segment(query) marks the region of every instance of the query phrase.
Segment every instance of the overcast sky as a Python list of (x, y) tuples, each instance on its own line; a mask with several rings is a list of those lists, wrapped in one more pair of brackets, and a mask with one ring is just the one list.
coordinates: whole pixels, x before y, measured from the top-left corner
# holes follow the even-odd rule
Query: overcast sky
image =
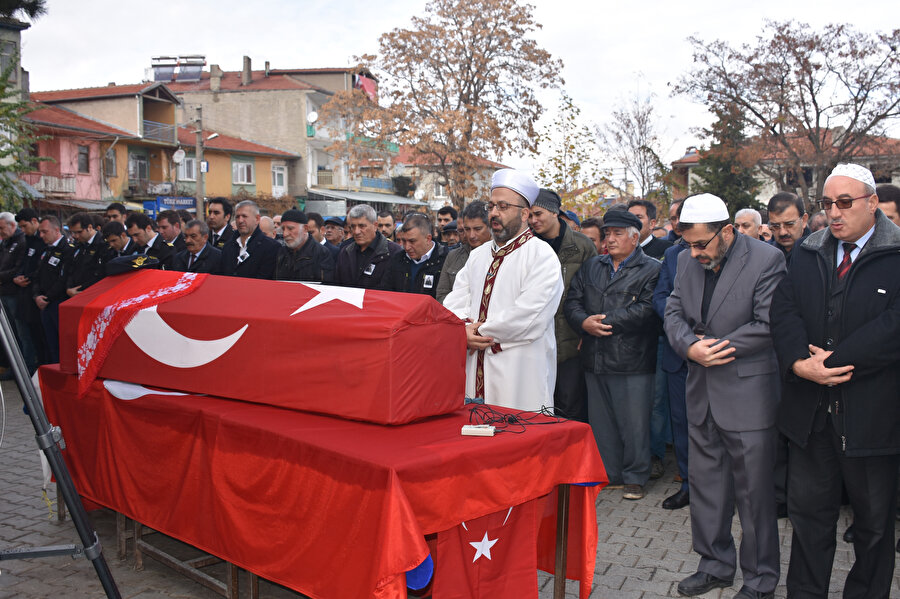
[[(426, 0), (255, 0), (189, 0), (140, 3), (117, 0), (47, 0), (48, 13), (23, 32), (23, 67), (30, 72), (32, 91), (140, 82), (153, 55), (205, 54), (208, 64), (218, 64), (226, 71), (241, 70), (243, 55), (250, 55), (257, 70), (270, 60), (272, 68), (337, 67), (354, 65), (352, 56), (377, 52), (377, 36), (396, 27), (407, 27), (411, 17), (424, 11)], [(664, 138), (663, 159), (668, 162), (682, 156), (686, 147), (700, 142), (690, 129), (708, 125), (711, 119), (705, 108), (684, 98), (670, 98), (670, 85), (691, 66), (691, 48), (686, 39), (691, 34), (706, 39), (725, 39), (734, 44), (752, 41), (761, 30), (764, 19), (796, 19), (818, 27), (830, 22), (845, 22), (864, 30), (885, 30), (899, 26), (896, 3), (885, 0), (757, 0), (753, 2), (629, 0), (535, 0), (534, 17), (544, 27), (535, 36), (542, 47), (564, 61), (565, 88), (589, 123), (604, 124), (613, 109), (636, 96), (652, 93)], [(534, 168), (532, 157), (502, 157), (506, 163), (522, 168)], [(542, 95), (549, 119), (558, 104), (558, 91)]]

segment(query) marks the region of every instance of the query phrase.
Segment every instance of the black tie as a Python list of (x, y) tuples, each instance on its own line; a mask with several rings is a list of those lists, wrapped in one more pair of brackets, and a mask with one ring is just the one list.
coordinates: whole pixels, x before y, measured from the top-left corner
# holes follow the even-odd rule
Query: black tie
[(188, 267), (189, 271), (191, 269), (196, 259), (196, 256), (192, 253), (191, 252)]
[(213, 236), (213, 240), (212, 245), (215, 246), (217, 245), (219, 239), (219, 235), (214, 233)]

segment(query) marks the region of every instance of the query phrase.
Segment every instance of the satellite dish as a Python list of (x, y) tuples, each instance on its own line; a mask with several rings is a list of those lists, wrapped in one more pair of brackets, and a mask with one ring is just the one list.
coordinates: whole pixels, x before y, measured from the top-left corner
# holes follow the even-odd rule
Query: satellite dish
[(173, 162), (176, 164), (181, 164), (186, 156), (184, 149), (178, 149), (173, 155)]
[(414, 196), (415, 199), (421, 201), (425, 197), (425, 193), (423, 189), (419, 189), (415, 191)]
[(318, 113), (314, 111), (312, 112), (311, 112), (307, 115), (307, 119), (308, 123), (313, 124), (318, 120)]

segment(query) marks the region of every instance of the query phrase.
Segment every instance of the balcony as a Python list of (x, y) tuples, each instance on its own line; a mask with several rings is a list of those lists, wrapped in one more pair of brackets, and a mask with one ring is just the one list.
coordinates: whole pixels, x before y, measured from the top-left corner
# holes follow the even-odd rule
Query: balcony
[(143, 120), (143, 138), (172, 144), (176, 143), (175, 130), (175, 125), (163, 123), (147, 120)]
[(40, 175), (38, 181), (32, 184), (37, 190), (47, 194), (76, 194), (76, 180), (74, 175), (61, 177), (45, 175)]
[(131, 178), (128, 183), (128, 187), (123, 190), (123, 197), (149, 197), (163, 195), (172, 195), (176, 192), (175, 184), (171, 182), (164, 182), (141, 179), (137, 180)]
[(331, 170), (318, 170), (316, 173), (317, 185), (323, 187), (334, 187), (334, 172)]

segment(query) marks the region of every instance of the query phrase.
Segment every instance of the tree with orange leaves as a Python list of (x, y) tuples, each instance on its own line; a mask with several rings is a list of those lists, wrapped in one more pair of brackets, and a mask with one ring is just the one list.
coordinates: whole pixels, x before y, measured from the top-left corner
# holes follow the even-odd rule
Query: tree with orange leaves
[(533, 20), (531, 5), (509, 0), (430, 0), (422, 16), (413, 17), (410, 28), (397, 28), (379, 37), (379, 54), (358, 57), (360, 73), (376, 73), (379, 78), (378, 100), (373, 102), (367, 93), (359, 89), (339, 92), (322, 108), (321, 115), (336, 139), (328, 149), (348, 162), (351, 171), (356, 171), (362, 160), (378, 158), (390, 163), (392, 143), (411, 148), (414, 160), (423, 169), (436, 175), (438, 183), (446, 185), (453, 204), (459, 207), (477, 196), (476, 174), (483, 167), (480, 158), (500, 158), (504, 153), (535, 150), (537, 136), (534, 127), (543, 111), (535, 90), (562, 85), (561, 64), (529, 37), (540, 25)]

